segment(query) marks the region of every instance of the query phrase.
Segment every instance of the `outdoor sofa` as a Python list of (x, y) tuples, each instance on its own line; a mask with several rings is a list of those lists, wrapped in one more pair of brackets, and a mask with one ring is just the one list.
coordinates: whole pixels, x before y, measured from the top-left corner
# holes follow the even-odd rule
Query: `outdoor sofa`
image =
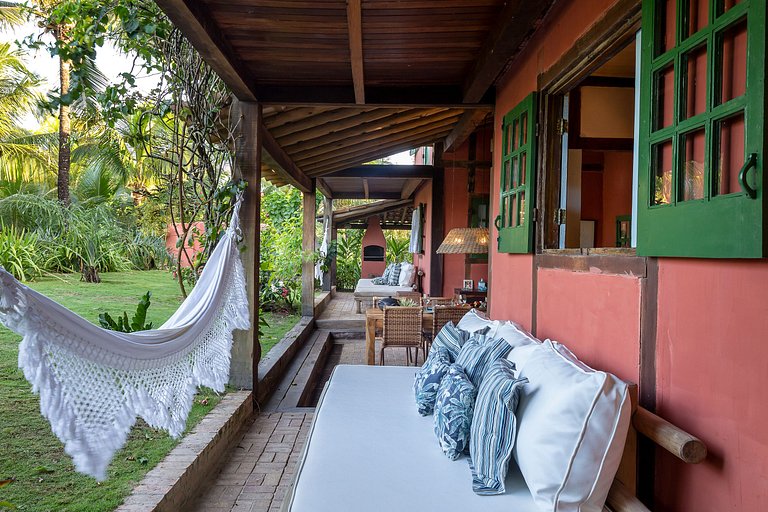
[(356, 303), (356, 312), (361, 314), (361, 301), (370, 301), (375, 297), (393, 297), (399, 292), (413, 292), (413, 284), (416, 277), (416, 269), (411, 264), (405, 263), (399, 263), (400, 266), (409, 265), (411, 270), (408, 275), (403, 275), (398, 281), (398, 285), (375, 284), (373, 278), (369, 279), (360, 279), (355, 288), (353, 296)]
[[(496, 322), (492, 330), (514, 338), (508, 359), (514, 360), (520, 374), (529, 379), (517, 405), (517, 439), (505, 483), (506, 493), (485, 497), (474, 493), (467, 457), (452, 461), (441, 452), (433, 431), (433, 417), (418, 415), (412, 386), (417, 368), (343, 365), (336, 367), (322, 394), (307, 442), (282, 507), (283, 512), (391, 511), (520, 512), (639, 512), (647, 510), (634, 496), (637, 440), (638, 431), (686, 462), (700, 462), (707, 452), (701, 441), (636, 405), (636, 386), (623, 383), (608, 373), (594, 371), (576, 359), (564, 346), (549, 341), (542, 343), (510, 323)], [(552, 366), (541, 368), (541, 361), (551, 361)]]

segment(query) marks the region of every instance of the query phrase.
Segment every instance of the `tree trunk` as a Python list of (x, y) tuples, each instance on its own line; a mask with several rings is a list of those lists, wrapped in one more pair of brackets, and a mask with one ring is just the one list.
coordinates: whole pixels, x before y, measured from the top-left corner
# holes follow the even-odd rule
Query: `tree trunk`
[[(65, 205), (70, 205), (69, 183), (70, 165), (70, 107), (61, 103), (59, 111), (59, 145), (58, 164), (57, 187), (57, 195), (59, 202)], [(62, 97), (69, 92), (70, 82), (70, 63), (60, 58), (60, 93)], [(60, 32), (57, 31), (57, 37), (60, 37)]]

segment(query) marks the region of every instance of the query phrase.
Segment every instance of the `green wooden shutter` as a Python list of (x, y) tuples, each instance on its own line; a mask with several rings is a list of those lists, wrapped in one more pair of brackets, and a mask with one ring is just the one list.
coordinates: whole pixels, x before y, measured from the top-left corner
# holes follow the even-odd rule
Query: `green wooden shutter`
[(500, 177), (500, 213), (495, 222), (498, 233), (498, 252), (515, 253), (527, 253), (532, 251), (533, 241), (533, 227), (532, 216), (534, 197), (534, 174), (536, 150), (536, 94), (534, 91), (504, 116), (502, 127), (502, 159)]
[(638, 255), (725, 258), (757, 258), (765, 255), (763, 174), (765, 71), (765, 0), (643, 0), (639, 165), (637, 251)]

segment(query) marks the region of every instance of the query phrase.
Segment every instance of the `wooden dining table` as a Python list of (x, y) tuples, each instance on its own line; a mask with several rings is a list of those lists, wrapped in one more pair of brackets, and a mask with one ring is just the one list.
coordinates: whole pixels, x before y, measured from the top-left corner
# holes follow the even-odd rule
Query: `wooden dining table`
[[(383, 328), (383, 310), (376, 307), (369, 307), (366, 311), (366, 321), (365, 325), (366, 341), (366, 357), (368, 365), (375, 365), (375, 333), (377, 328)], [(422, 329), (432, 332), (433, 313), (425, 311), (422, 317)]]

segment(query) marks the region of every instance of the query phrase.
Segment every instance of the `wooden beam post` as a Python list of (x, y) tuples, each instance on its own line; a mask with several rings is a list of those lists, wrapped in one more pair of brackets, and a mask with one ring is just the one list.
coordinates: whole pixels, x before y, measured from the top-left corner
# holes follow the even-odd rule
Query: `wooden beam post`
[(434, 162), (435, 170), (432, 182), (431, 207), (432, 222), (431, 225), (431, 247), (427, 250), (431, 250), (431, 263), (429, 275), (430, 285), (430, 295), (437, 296), (441, 296), (443, 291), (443, 255), (436, 252), (441, 244), (445, 235), (444, 230), (445, 219), (444, 210), (444, 179), (443, 156), (443, 143), (436, 143), (434, 146)]
[(365, 104), (364, 64), (363, 57), (362, 12), (361, 0), (348, 0), (347, 5), (347, 14), (350, 54), (355, 100), (356, 104)]
[(315, 250), (316, 196), (314, 180), (310, 192), (303, 192), (303, 225), (302, 230), (303, 234), (302, 241), (302, 306), (301, 305), (302, 316), (314, 317), (314, 262), (312, 256)]
[(240, 388), (253, 389), (255, 398), (258, 384), (258, 366), (261, 356), (261, 349), (258, 337), (259, 305), (260, 214), (261, 146), (259, 130), (262, 120), (262, 108), (258, 103), (233, 101), (233, 120), (238, 123), (237, 130), (239, 134), (236, 144), (236, 164), (233, 175), (248, 182), (244, 202), (240, 210), (241, 226), (245, 250), (241, 255), (245, 271), (247, 293), (249, 300), (249, 312), (251, 327), (249, 331), (235, 331), (231, 356), (230, 371), (230, 384)]
[[(329, 252), (333, 244), (335, 229), (333, 226), (333, 200), (325, 196), (324, 201), (324, 218), (323, 229), (329, 229), (329, 234), (328, 244)], [(329, 268), (328, 271), (324, 272), (323, 276), (322, 291), (330, 291), (333, 284), (331, 268)], [(331, 260), (335, 262), (335, 256)], [(325, 231), (322, 235), (325, 236)]]

